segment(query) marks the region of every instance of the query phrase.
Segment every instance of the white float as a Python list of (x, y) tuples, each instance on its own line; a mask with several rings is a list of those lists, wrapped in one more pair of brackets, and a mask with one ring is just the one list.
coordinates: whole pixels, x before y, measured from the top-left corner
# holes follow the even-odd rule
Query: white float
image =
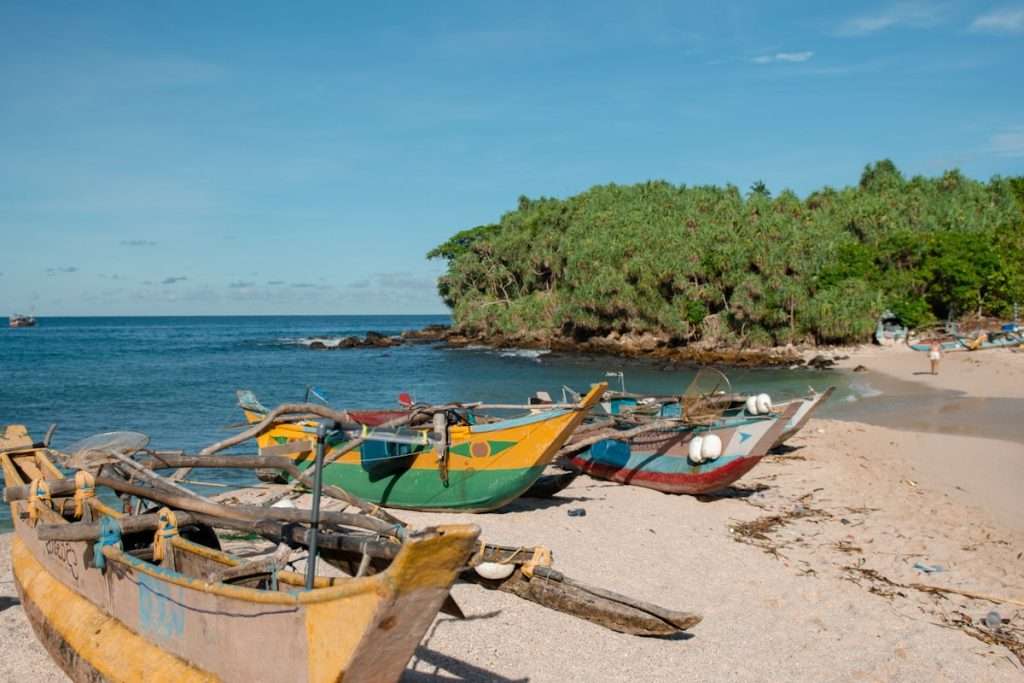
[(491, 580), (502, 580), (507, 578), (515, 571), (515, 564), (507, 564), (491, 562), (482, 562), (473, 568), (481, 577)]
[(688, 447), (688, 453), (690, 461), (696, 464), (700, 464), (704, 460), (703, 449), (704, 438), (700, 436), (694, 436), (690, 441)]
[(722, 452), (722, 442), (719, 436), (712, 434), (703, 437), (703, 442), (701, 448), (701, 455), (704, 460), (714, 460), (721, 456)]
[(759, 414), (769, 414), (772, 410), (772, 401), (770, 396), (766, 393), (757, 394), (756, 400), (756, 404)]
[(751, 415), (755, 415), (759, 414), (757, 402), (757, 396), (752, 395), (747, 397), (745, 404), (746, 412)]

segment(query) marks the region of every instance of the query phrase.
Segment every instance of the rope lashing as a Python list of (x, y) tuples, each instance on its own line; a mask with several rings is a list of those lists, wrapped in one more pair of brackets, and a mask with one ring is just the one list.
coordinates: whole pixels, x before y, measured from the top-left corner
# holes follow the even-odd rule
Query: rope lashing
[(93, 562), (94, 566), (102, 571), (105, 569), (105, 557), (102, 550), (107, 546), (116, 547), (123, 550), (121, 534), (122, 532), (120, 525), (115, 518), (103, 515), (100, 520), (100, 532), (99, 537), (93, 548)]
[(95, 478), (91, 473), (84, 470), (80, 470), (75, 474), (74, 515), (75, 519), (81, 519), (84, 513), (86, 501), (95, 496)]
[(38, 507), (44, 504), (50, 506), (52, 499), (49, 485), (44, 479), (40, 478), (32, 481), (30, 485), (29, 506), (29, 516), (30, 522), (33, 526), (38, 520)]
[(158, 514), (158, 525), (155, 534), (153, 545), (153, 556), (154, 562), (159, 562), (163, 560), (165, 556), (165, 544), (169, 544), (173, 538), (179, 535), (178, 526), (175, 513), (167, 507), (162, 507)]

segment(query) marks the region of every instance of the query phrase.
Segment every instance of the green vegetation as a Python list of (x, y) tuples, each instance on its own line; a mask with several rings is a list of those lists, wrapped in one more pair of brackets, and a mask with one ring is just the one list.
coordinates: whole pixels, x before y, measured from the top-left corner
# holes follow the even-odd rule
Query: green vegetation
[(496, 223), (463, 231), (427, 255), (448, 260), (448, 273), (439, 280), (439, 292), (452, 309), (456, 326), (466, 333), (517, 339), (565, 337), (581, 340), (612, 334), (651, 334), (677, 345), (696, 342), (732, 346), (766, 346), (794, 342), (843, 343), (869, 340), (880, 312), (889, 308), (914, 328), (951, 315), (983, 314), (1007, 316), (1016, 300), (1024, 303), (1024, 179), (996, 179), (984, 184), (950, 170), (940, 177), (905, 179), (891, 162), (886, 159), (866, 167), (857, 187), (823, 189), (803, 199), (786, 190), (774, 198), (761, 181), (745, 196), (735, 186), (675, 186), (659, 180), (630, 186), (602, 185), (564, 200), (519, 198), (519, 206)]

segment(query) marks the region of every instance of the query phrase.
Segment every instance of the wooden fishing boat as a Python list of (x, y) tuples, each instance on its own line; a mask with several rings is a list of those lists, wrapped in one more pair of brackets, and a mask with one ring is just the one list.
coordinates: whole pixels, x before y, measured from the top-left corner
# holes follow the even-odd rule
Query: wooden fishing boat
[[(81, 681), (397, 681), (477, 543), (478, 527), (453, 524), (406, 535), (390, 563), (378, 573), (360, 578), (312, 576), (309, 590), (303, 576), (265, 563), (254, 566), (217, 548), (216, 537), (205, 545), (194, 539), (210, 538), (201, 527), (185, 526), (189, 514), (162, 509), (156, 533), (128, 533), (138, 518), (121, 515), (95, 495), (100, 479), (80, 470), (71, 483), (51, 461), (48, 448), (34, 446), (23, 426), (10, 426), (0, 438), (0, 454), (16, 535), (12, 543), (12, 570), (24, 610), (42, 644), (72, 680)], [(100, 529), (97, 543), (74, 539), (79, 527), (96, 527)]]
[[(609, 392), (603, 398), (601, 404), (607, 414), (614, 415), (632, 415), (647, 416), (651, 418), (682, 418), (683, 409), (679, 396), (649, 397), (638, 394), (615, 393)], [(795, 404), (797, 408), (782, 430), (772, 448), (776, 448), (795, 435), (803, 428), (818, 409), (836, 391), (834, 386), (820, 393), (812, 389), (807, 396), (771, 405), (764, 412), (781, 413), (786, 411)], [(748, 407), (749, 395), (739, 394), (724, 394), (711, 397), (711, 403), (717, 404), (720, 411), (720, 425), (727, 425), (733, 420), (745, 421), (751, 414)]]
[[(532, 486), (607, 387), (604, 383), (596, 385), (576, 405), (533, 412), (524, 416), (489, 422), (472, 419), (465, 412), (454, 409), (435, 414), (431, 424), (394, 430), (383, 429), (394, 415), (409, 416), (409, 411), (346, 411), (345, 418), (362, 421), (361, 430), (344, 427), (328, 435), (323, 482), (342, 488), (358, 498), (393, 508), (481, 512), (496, 509), (519, 497)], [(312, 420), (275, 425), (257, 438), (262, 454), (287, 454), (301, 470), (313, 463), (313, 446), (317, 424)], [(249, 392), (239, 392), (240, 403), (250, 423), (260, 423), (269, 413)], [(363, 438), (361, 445), (344, 453), (345, 446), (356, 438)]]
[[(716, 422), (706, 425), (684, 425), (654, 430), (622, 439), (606, 438), (573, 455), (569, 461), (570, 465), (588, 475), (621, 483), (646, 487), (669, 493), (698, 495), (716, 492), (729, 486), (756, 466), (778, 439), (799, 408), (796, 404), (790, 406), (780, 415), (734, 418), (722, 424)], [(717, 444), (710, 454), (704, 444)]]

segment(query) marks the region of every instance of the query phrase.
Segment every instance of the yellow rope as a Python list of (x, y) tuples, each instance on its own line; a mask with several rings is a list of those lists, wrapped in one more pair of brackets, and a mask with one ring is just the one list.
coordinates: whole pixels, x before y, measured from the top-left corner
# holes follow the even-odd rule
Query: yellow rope
[(45, 480), (40, 478), (32, 481), (30, 485), (29, 508), (29, 515), (30, 523), (34, 525), (38, 519), (38, 508), (44, 503), (49, 505), (52, 499), (49, 485)]
[(95, 479), (92, 474), (84, 470), (80, 470), (75, 474), (74, 515), (75, 519), (81, 519), (83, 515), (87, 499), (95, 497)]
[(165, 543), (170, 543), (172, 539), (178, 535), (178, 527), (176, 517), (174, 512), (165, 506), (158, 512), (158, 525), (153, 544), (153, 554), (154, 562), (161, 562), (165, 556)]

